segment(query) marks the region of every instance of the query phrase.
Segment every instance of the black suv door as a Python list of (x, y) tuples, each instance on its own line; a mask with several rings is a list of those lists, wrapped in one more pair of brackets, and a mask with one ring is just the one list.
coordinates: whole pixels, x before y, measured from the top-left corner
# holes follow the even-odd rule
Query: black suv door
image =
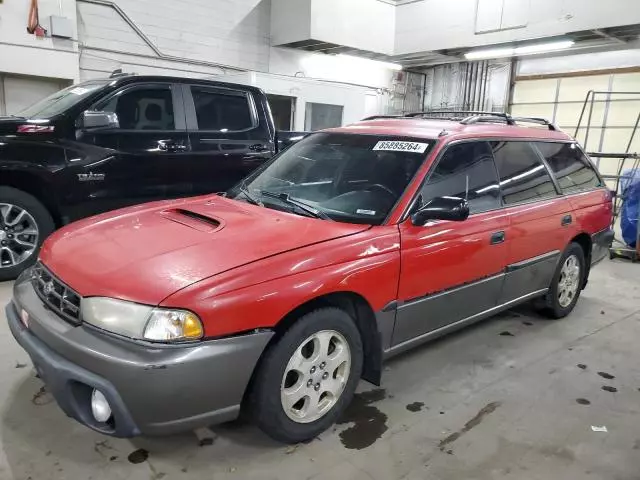
[[(90, 110), (116, 113), (120, 126), (95, 130), (80, 130), (77, 134), (78, 141), (87, 145), (83, 150), (84, 156), (94, 157), (96, 161), (83, 161), (71, 169), (78, 188), (72, 189), (75, 207), (72, 217), (76, 218), (125, 206), (150, 201), (191, 195), (194, 190), (186, 160), (190, 152), (181, 87), (171, 83), (155, 82), (125, 86), (93, 105)], [(93, 152), (90, 145), (97, 147)]]
[(258, 114), (256, 102), (250, 92), (224, 87), (217, 87), (191, 84), (183, 86), (187, 124), (192, 152), (189, 162), (194, 181), (194, 194), (202, 194), (226, 191), (272, 156), (276, 152), (271, 133), (265, 122), (260, 120), (267, 116)]

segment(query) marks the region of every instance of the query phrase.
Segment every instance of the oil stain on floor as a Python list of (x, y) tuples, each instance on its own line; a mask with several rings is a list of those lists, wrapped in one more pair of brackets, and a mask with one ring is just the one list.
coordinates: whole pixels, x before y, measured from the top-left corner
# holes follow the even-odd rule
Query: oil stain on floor
[(422, 410), (424, 406), (424, 402), (414, 402), (407, 405), (406, 404), (406, 409), (411, 412), (418, 412)]
[(340, 425), (347, 424), (353, 424), (339, 434), (342, 444), (349, 449), (363, 449), (373, 444), (387, 431), (388, 427), (386, 423), (387, 419), (387, 415), (380, 411), (377, 407), (371, 405), (384, 399), (387, 392), (383, 389), (377, 389), (366, 392), (355, 394), (351, 403), (337, 423)]
[(444, 451), (446, 447), (457, 440), (463, 435), (480, 424), (485, 417), (495, 411), (501, 404), (501, 402), (491, 402), (484, 407), (470, 420), (466, 423), (462, 429), (451, 434), (441, 441), (438, 446), (441, 451)]

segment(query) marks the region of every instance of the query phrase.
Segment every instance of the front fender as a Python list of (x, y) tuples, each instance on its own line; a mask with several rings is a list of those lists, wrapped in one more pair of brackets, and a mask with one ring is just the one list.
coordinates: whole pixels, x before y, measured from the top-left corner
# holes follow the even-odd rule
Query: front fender
[(231, 335), (260, 328), (273, 328), (290, 312), (299, 306), (316, 298), (339, 292), (353, 292), (364, 298), (376, 312), (396, 298), (400, 271), (400, 255), (399, 234), (396, 226), (383, 226), (370, 229), (357, 235), (318, 244), (262, 260), (255, 263), (197, 283), (170, 296), (162, 302), (162, 306), (192, 309), (203, 319), (206, 337), (214, 337)]

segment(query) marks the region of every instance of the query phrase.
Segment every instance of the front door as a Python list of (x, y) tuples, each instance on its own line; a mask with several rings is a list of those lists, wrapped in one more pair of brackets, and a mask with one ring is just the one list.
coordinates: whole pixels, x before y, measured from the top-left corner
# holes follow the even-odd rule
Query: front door
[(449, 145), (431, 172), (420, 193), (422, 205), (435, 197), (448, 196), (468, 198), (471, 214), (464, 222), (434, 221), (422, 226), (414, 226), (409, 218), (400, 225), (401, 243), (401, 276), (398, 295), (399, 305), (392, 343), (396, 345), (471, 317), (496, 306), (501, 291), (506, 259), (505, 235), (508, 225), (508, 218), (501, 209), (499, 183), (490, 147), (487, 142), (474, 141)]
[(188, 196), (193, 193), (191, 174), (186, 166), (190, 149), (180, 88), (168, 83), (154, 83), (124, 87), (97, 104), (91, 109), (117, 113), (120, 127), (78, 132), (78, 141), (86, 145), (76, 165), (71, 161), (72, 166), (70, 170), (77, 184), (74, 195), (78, 196), (77, 216), (84, 216), (121, 207), (155, 200)]
[(272, 131), (262, 118), (266, 118), (266, 112), (258, 116), (258, 106), (250, 92), (226, 88), (186, 84), (183, 88), (187, 115), (187, 121), (192, 152), (189, 163), (194, 179), (194, 194), (206, 194), (226, 191), (273, 156), (275, 149)]

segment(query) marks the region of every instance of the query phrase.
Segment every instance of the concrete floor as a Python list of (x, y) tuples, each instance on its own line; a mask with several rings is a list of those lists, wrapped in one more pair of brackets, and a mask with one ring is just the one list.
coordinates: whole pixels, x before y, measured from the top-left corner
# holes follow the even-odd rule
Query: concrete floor
[[(310, 443), (291, 447), (274, 443), (250, 425), (238, 422), (213, 428), (212, 434), (200, 434), (202, 446), (193, 433), (167, 438), (142, 438), (131, 441), (103, 437), (65, 417), (35, 377), (26, 354), (16, 345), (3, 320), (0, 324), (0, 446), (0, 479), (44, 480), (51, 479), (309, 479), (443, 479), (639, 479), (640, 472), (640, 265), (606, 260), (593, 271), (590, 283), (570, 318), (549, 322), (524, 309), (508, 313), (418, 349), (390, 362), (385, 369), (382, 390), (364, 383), (344, 423)], [(0, 284), (0, 304), (9, 301), (11, 284)], [(608, 432), (593, 431), (591, 427), (604, 427)]]

